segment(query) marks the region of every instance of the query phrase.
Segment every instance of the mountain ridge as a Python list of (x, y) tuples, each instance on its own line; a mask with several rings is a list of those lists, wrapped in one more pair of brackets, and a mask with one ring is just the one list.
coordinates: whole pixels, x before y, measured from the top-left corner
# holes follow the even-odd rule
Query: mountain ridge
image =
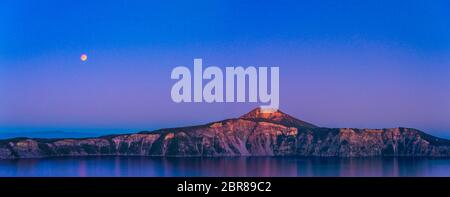
[(35, 158), (63, 156), (114, 155), (167, 156), (203, 156), (207, 157), (224, 156), (303, 156), (326, 157), (353, 157), (386, 156), (433, 157), (450, 157), (450, 140), (438, 138), (416, 129), (402, 127), (378, 129), (334, 128), (319, 127), (315, 125), (298, 119), (280, 111), (266, 113), (257, 108), (238, 118), (228, 119), (195, 126), (161, 129), (153, 131), (144, 131), (136, 133), (107, 135), (98, 137), (82, 138), (43, 139), (37, 138), (17, 138), (0, 140), (0, 159)]
[(303, 121), (289, 115), (279, 110), (267, 112), (265, 112), (260, 108), (256, 108), (251, 111), (239, 117), (241, 119), (251, 120), (254, 121), (259, 121), (270, 122), (280, 124), (287, 126), (303, 127), (308, 128), (314, 128), (319, 126), (314, 125), (314, 124)]

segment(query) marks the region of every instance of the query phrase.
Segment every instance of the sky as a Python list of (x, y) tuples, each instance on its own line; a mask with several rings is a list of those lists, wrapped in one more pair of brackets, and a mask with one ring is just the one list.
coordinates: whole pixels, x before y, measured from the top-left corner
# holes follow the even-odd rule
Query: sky
[[(300, 119), (325, 127), (382, 128), (403, 126), (417, 128), (437, 136), (450, 138), (450, 1), (389, 1), (385, 0), (371, 1), (236, 1), (87, 1), (38, 1), (8, 0), (0, 2), (0, 132), (65, 131), (84, 131), (123, 132), (200, 124), (242, 115), (260, 104), (254, 103), (174, 103), (169, 94), (175, 81), (170, 78), (171, 70), (177, 66), (193, 67), (193, 58), (202, 58), (205, 66), (280, 66), (280, 109)], [(87, 61), (80, 61), (80, 54), (87, 54)]]

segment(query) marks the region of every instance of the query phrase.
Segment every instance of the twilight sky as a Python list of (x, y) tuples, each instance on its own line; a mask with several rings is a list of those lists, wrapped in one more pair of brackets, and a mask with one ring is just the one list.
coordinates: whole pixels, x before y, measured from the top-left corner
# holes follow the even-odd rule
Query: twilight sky
[[(37, 1), (7, 0), (0, 3), (0, 132), (45, 131), (52, 130), (121, 132), (198, 124), (238, 116), (254, 108), (259, 104), (237, 104), (173, 103), (170, 97), (170, 90), (175, 81), (170, 79), (171, 70), (178, 65), (193, 68), (193, 58), (203, 58), (203, 66), (280, 66), (280, 110), (320, 126), (374, 128), (405, 126), (417, 128), (442, 137), (450, 137), (450, 1), (421, 1), (333, 1), (209, 1), (91, 1), (87, 0), (69, 1)], [(86, 62), (79, 61), (82, 53), (89, 55)]]

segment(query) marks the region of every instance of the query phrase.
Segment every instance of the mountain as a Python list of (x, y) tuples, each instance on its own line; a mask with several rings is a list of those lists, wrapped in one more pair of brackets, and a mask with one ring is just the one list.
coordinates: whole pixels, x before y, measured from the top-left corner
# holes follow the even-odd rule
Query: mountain
[(385, 156), (432, 157), (450, 157), (450, 140), (438, 138), (412, 128), (366, 129), (340, 128), (329, 128), (319, 127), (307, 122), (295, 118), (280, 111), (265, 113), (258, 108), (238, 118), (225, 120), (197, 126), (163, 129), (130, 134), (112, 135), (88, 138), (43, 139), (29, 138), (17, 138), (0, 140), (0, 159), (35, 158), (61, 156), (112, 155), (171, 156), (305, 156), (328, 157), (352, 157)]
[(260, 108), (255, 108), (255, 109), (244, 115), (240, 117), (240, 119), (251, 120), (249, 121), (260, 122), (268, 122), (282, 125), (291, 127), (312, 128), (316, 128), (318, 127), (312, 124), (295, 118), (278, 110), (274, 112), (268, 112), (264, 113)]

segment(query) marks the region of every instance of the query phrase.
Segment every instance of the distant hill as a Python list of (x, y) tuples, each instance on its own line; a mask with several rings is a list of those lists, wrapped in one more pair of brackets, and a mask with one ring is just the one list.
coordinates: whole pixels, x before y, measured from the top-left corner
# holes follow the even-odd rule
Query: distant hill
[(93, 137), (97, 137), (105, 134), (102, 132), (96, 132), (98, 133), (92, 132), (74, 132), (54, 131), (38, 131), (36, 132), (0, 132), (0, 139), (4, 139), (21, 137), (34, 138), (80, 138)]
[(435, 137), (413, 128), (362, 129), (350, 128), (325, 128), (300, 120), (280, 111), (265, 113), (258, 108), (238, 118), (224, 120), (203, 125), (186, 127), (164, 129), (128, 134), (113, 135), (75, 139), (67, 138), (58, 139), (40, 138), (17, 138), (0, 140), (0, 159), (27, 158), (51, 157), (58, 156), (113, 155), (171, 156), (303, 156), (326, 157), (357, 157), (380, 156), (429, 157), (450, 157), (450, 140)]

